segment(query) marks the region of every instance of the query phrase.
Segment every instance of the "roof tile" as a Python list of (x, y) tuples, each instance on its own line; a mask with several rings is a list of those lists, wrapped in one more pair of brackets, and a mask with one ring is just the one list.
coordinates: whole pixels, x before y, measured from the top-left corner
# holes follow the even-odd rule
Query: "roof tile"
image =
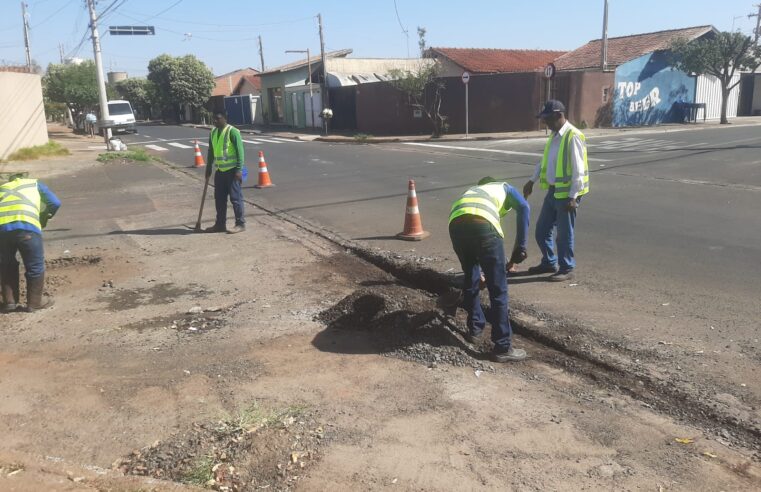
[[(687, 28), (670, 30), (619, 37), (608, 38), (608, 66), (614, 67), (644, 55), (652, 52), (667, 49), (674, 40), (681, 38), (693, 40), (715, 29), (711, 26), (698, 26)], [(561, 56), (554, 62), (558, 70), (578, 70), (590, 68), (599, 68), (601, 61), (601, 39), (596, 39), (577, 49)]]
[(430, 53), (443, 56), (472, 73), (497, 73), (520, 72), (530, 72), (542, 70), (546, 65), (565, 53), (565, 51), (534, 50), (492, 49), (459, 48), (431, 48)]

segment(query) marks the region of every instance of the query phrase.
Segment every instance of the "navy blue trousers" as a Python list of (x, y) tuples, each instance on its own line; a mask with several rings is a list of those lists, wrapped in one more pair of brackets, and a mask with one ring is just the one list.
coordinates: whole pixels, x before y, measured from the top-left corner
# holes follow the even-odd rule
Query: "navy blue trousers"
[[(505, 266), (505, 255), (503, 239), (492, 225), (487, 220), (479, 221), (469, 218), (456, 218), (449, 226), (450, 236), (454, 250), (458, 257), (464, 274), (463, 288), (464, 306), (468, 314), (468, 327), (472, 335), (479, 335), (484, 328), (487, 319), (492, 326), (491, 338), (496, 350), (506, 350), (510, 348), (512, 340), (512, 330), (508, 316), (508, 290)], [(485, 276), (490, 299), (490, 308), (486, 317), (481, 307), (479, 283), (482, 270)]]
[(14, 230), (6, 232), (0, 232), (0, 268), (2, 268), (4, 277), (8, 271), (8, 278), (13, 278), (10, 273), (12, 271), (17, 272), (18, 267), (17, 254), (19, 252), (25, 267), (25, 275), (27, 279), (33, 278), (37, 278), (43, 275), (45, 271), (44, 252), (42, 235), (38, 233), (24, 230)]
[(214, 194), (216, 210), (216, 221), (215, 226), (222, 229), (226, 228), (227, 212), (227, 204), (228, 196), (233, 208), (235, 219), (235, 225), (245, 226), (244, 207), (241, 182), (235, 180), (235, 169), (224, 172), (217, 170), (214, 177), (214, 183), (215, 189)]

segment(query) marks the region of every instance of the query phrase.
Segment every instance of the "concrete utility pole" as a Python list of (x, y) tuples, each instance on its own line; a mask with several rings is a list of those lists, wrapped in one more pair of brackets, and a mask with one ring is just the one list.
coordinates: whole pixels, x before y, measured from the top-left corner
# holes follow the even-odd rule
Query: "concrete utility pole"
[(28, 20), (27, 7), (26, 3), (23, 0), (21, 3), (22, 12), (23, 28), (25, 47), (26, 57), (26, 63), (28, 68), (31, 69), (32, 65), (29, 36), (29, 24)]
[(64, 47), (63, 43), (59, 43), (59, 51), (60, 63), (63, 64), (64, 62)]
[(761, 3), (755, 6), (758, 8), (758, 12), (755, 14), (751, 14), (747, 17), (756, 17), (757, 21), (756, 27), (754, 31), (754, 42), (757, 44), (761, 35)]
[[(326, 55), (325, 56), (324, 40), (322, 20), (321, 14), (317, 14), (318, 22), (320, 43), (322, 70), (323, 79), (321, 92), (322, 98), (322, 104), (323, 110), (329, 107), (329, 102), (327, 78)], [(328, 135), (328, 118), (322, 117), (323, 135)]]
[[(102, 65), (101, 50), (97, 25), (97, 17), (94, 4), (94, 0), (87, 0), (87, 2), (90, 18), (90, 25), (92, 36), (94, 54), (96, 69), (96, 73), (99, 92), (100, 114), (100, 121), (107, 124), (110, 118), (106, 88)], [(106, 144), (108, 147), (108, 142), (112, 135), (111, 129), (107, 127), (104, 135)]]
[(265, 65), (264, 61), (263, 48), (261, 35), (258, 36), (259, 52), (261, 64), (261, 71), (264, 72), (265, 70)]
[(603, 27), (602, 31), (601, 54), (601, 70), (603, 71), (607, 70), (608, 60), (608, 0), (604, 0), (604, 6)]

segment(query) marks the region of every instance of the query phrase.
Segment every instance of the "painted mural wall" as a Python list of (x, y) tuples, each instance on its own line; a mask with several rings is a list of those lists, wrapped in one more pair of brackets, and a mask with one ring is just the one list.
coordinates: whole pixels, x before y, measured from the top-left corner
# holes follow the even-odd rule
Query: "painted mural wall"
[(667, 54), (663, 52), (655, 52), (640, 57), (617, 67), (615, 75), (613, 119), (613, 127), (655, 125), (663, 123), (682, 122), (683, 115), (677, 103), (682, 102), (693, 103), (695, 98), (696, 79), (683, 72), (676, 70), (670, 66)]

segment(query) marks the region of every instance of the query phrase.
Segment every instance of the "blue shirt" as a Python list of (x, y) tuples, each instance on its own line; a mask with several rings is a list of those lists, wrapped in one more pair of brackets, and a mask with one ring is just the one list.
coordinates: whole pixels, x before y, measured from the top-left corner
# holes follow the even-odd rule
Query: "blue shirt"
[(529, 226), (530, 212), (530, 206), (521, 193), (505, 182), (504, 187), (507, 194), (504, 207), (506, 209), (511, 208), (516, 211), (516, 240), (515, 245), (525, 250), (527, 246), (527, 239)]
[[(45, 213), (52, 217), (57, 212), (61, 205), (61, 202), (57, 196), (45, 185), (41, 181), (37, 181), (37, 188), (40, 194), (41, 201), (46, 207)], [(17, 230), (24, 230), (41, 234), (42, 230), (27, 222), (19, 221), (14, 221), (0, 226), (0, 232), (7, 232)]]

